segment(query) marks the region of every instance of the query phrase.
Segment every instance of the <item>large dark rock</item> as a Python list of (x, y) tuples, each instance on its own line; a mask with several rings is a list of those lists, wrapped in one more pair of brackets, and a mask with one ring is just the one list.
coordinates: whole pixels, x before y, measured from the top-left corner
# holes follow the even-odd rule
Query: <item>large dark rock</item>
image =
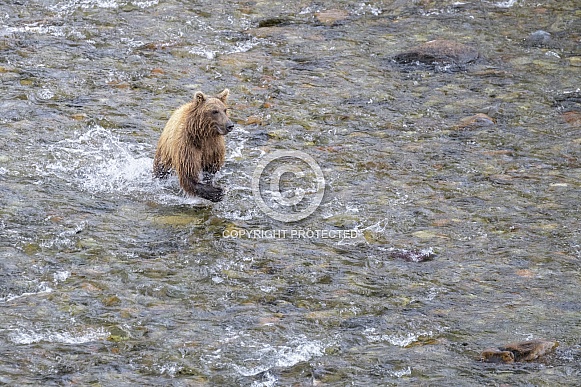
[(412, 64), (417, 63), (427, 65), (464, 65), (475, 62), (479, 57), (479, 52), (475, 49), (462, 43), (446, 40), (433, 40), (412, 48), (393, 57), (394, 61), (400, 64)]

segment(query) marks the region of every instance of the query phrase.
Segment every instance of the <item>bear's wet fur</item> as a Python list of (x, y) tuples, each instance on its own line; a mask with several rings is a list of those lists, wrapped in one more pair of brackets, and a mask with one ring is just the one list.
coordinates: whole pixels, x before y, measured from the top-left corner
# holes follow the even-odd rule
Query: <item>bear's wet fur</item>
[(209, 97), (200, 91), (196, 92), (193, 100), (177, 109), (170, 117), (159, 139), (153, 165), (153, 175), (158, 178), (165, 178), (174, 171), (177, 176), (182, 189), (188, 194), (201, 197), (214, 202), (222, 200), (224, 193), (223, 189), (212, 185), (211, 181), (214, 174), (223, 166), (225, 157), (225, 143), (224, 136), (233, 130), (234, 124), (229, 118), (226, 104), (230, 91), (226, 89), (214, 97)]

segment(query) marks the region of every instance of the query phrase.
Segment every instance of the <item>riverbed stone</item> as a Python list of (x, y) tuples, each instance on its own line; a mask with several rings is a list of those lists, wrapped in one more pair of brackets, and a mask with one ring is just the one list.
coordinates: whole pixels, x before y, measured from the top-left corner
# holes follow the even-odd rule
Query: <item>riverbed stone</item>
[(495, 126), (495, 120), (483, 113), (477, 113), (477, 114), (461, 119), (457, 125), (452, 129), (459, 130), (466, 130)]
[(566, 92), (561, 94), (554, 97), (554, 106), (561, 108), (564, 111), (581, 111), (581, 91), (575, 90), (577, 91)]
[(570, 111), (562, 114), (562, 117), (565, 122), (572, 126), (574, 126), (581, 127), (581, 112), (574, 111)]
[(481, 360), (485, 362), (496, 363), (514, 363), (514, 354), (509, 351), (504, 351), (494, 348), (484, 350), (481, 354)]
[(485, 349), (481, 354), (480, 359), (485, 362), (500, 363), (526, 362), (535, 360), (553, 351), (559, 344), (555, 341), (540, 339), (511, 343), (495, 348)]
[(532, 341), (517, 342), (508, 344), (500, 349), (511, 351), (515, 357), (515, 361), (530, 361), (535, 360), (540, 357), (554, 350), (558, 345), (557, 341), (539, 340), (530, 340)]
[(525, 45), (535, 47), (550, 47), (554, 45), (552, 38), (551, 33), (543, 30), (537, 30), (529, 35), (525, 40)]
[(581, 56), (573, 56), (568, 58), (569, 63), (571, 66), (580, 67), (581, 67)]
[(395, 249), (390, 252), (391, 257), (396, 259), (400, 259), (409, 262), (416, 262), (414, 263), (430, 261), (434, 259), (436, 255), (432, 250), (433, 249), (415, 250), (399, 249)]
[(408, 64), (416, 62), (429, 65), (438, 64), (444, 65), (449, 64), (458, 65), (471, 63), (476, 61), (479, 57), (479, 52), (474, 48), (458, 42), (447, 40), (439, 39), (427, 42), (414, 47), (407, 51), (398, 54), (393, 58), (397, 63), (404, 64)]
[(319, 12), (315, 14), (316, 19), (321, 23), (327, 25), (333, 25), (340, 21), (346, 19), (349, 15), (347, 11), (343, 10), (335, 9), (330, 9), (332, 10), (327, 10)]

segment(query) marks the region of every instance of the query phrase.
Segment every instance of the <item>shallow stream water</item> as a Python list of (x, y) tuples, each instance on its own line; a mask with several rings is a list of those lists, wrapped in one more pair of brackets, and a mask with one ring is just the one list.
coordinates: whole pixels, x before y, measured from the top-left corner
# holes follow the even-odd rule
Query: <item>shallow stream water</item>
[[(0, 384), (136, 386), (437, 385), (579, 385), (581, 378), (581, 240), (580, 211), (581, 165), (581, 9), (578, 1), (312, 1), (36, 0), (0, 4)], [(227, 161), (214, 182), (228, 190), (223, 201), (215, 204), (183, 195), (175, 178), (159, 182), (150, 176), (156, 142), (171, 112), (200, 90), (213, 95), (227, 87), (231, 90), (230, 109), (237, 128), (227, 137)], [(324, 197), (311, 215), (294, 223), (271, 218), (257, 204), (252, 180), (259, 162), (276, 150), (290, 150), (313, 157), (325, 178)], [(462, 43), (479, 51), (479, 60), (458, 66), (397, 64), (393, 57), (433, 38)], [(531, 363), (489, 364), (478, 361), (482, 349), (534, 338), (558, 340), (556, 352)], [(399, 259), (410, 251), (435, 256), (425, 263)]]

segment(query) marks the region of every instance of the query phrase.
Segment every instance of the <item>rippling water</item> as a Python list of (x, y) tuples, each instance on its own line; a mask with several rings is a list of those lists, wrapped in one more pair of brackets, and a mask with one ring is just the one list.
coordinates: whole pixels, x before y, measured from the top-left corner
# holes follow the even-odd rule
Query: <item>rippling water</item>
[[(1, 92), (0, 139), (0, 382), (9, 385), (409, 385), (576, 385), (581, 377), (580, 229), (579, 221), (581, 119), (579, 6), (576, 1), (495, 1), (251, 2), (78, 0), (0, 3)], [(232, 116), (238, 126), (227, 138), (227, 162), (214, 181), (228, 190), (223, 202), (215, 204), (183, 195), (175, 178), (157, 181), (150, 174), (157, 139), (170, 113), (200, 90), (213, 95), (227, 86), (231, 91)], [(325, 177), (325, 193), (319, 207), (302, 221), (289, 223), (271, 219), (258, 207), (253, 190), (255, 167), (276, 149), (310, 154)], [(461, 42), (480, 51), (478, 62), (461, 66), (399, 66), (392, 57), (436, 37)], [(529, 338), (556, 339), (560, 345), (555, 353), (537, 362), (509, 365), (480, 363), (482, 349)], [(436, 256), (428, 262), (407, 262), (409, 254)], [(489, 117), (475, 123), (470, 118), (479, 113)], [(269, 203), (292, 201), (293, 197), (279, 197)], [(298, 195), (311, 192), (305, 184)]]

